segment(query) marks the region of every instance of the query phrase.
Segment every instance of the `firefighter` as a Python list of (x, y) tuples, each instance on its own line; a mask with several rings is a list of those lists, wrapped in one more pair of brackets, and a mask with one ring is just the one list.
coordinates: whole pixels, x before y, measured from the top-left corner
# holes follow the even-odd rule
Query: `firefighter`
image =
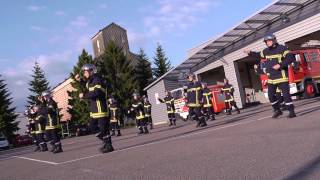
[(111, 136), (115, 136), (116, 134), (115, 132), (117, 131), (117, 136), (121, 136), (120, 125), (120, 111), (117, 105), (117, 103), (114, 98), (109, 98), (109, 112), (111, 131)]
[(35, 114), (32, 110), (32, 106), (28, 107), (24, 114), (27, 118), (28, 122), (28, 130), (31, 136), (36, 147), (34, 151), (37, 152), (35, 151), (40, 151), (40, 148), (38, 140), (37, 142), (36, 129), (35, 118)]
[(107, 105), (107, 94), (106, 83), (102, 79), (95, 71), (95, 66), (91, 64), (85, 64), (82, 68), (84, 79), (81, 80), (79, 75), (76, 75), (76, 80), (80, 81), (81, 84), (85, 84), (86, 88), (86, 92), (79, 94), (79, 97), (88, 100), (90, 103), (90, 131), (95, 132), (97, 128), (97, 123), (99, 127), (99, 132), (96, 136), (103, 141), (103, 145), (100, 149), (101, 152), (104, 153), (112, 152), (114, 149), (112, 145), (112, 142), (109, 129), (110, 122), (108, 118)]
[(34, 115), (35, 119), (34, 118), (35, 124), (35, 132), (36, 138), (40, 148), (40, 151), (45, 152), (43, 151), (48, 151), (47, 145), (44, 138), (45, 128), (47, 120), (47, 112), (46, 108), (40, 105), (34, 105), (31, 110)]
[(167, 113), (169, 121), (169, 126), (173, 126), (172, 125), (176, 126), (175, 108), (174, 105), (174, 99), (171, 94), (171, 92), (166, 90), (165, 92), (165, 96), (166, 95), (164, 99), (159, 99), (161, 98), (157, 99), (162, 103), (165, 103), (167, 108)]
[[(256, 74), (260, 75), (263, 74), (267, 75), (265, 65), (265, 60), (264, 60), (262, 61), (258, 64), (256, 64), (254, 65), (254, 69), (256, 73)], [(275, 95), (282, 110), (285, 110), (285, 105), (283, 96), (281, 90), (277, 86), (276, 93)]]
[(147, 122), (150, 126), (150, 129), (153, 129), (153, 124), (152, 120), (151, 111), (152, 106), (150, 102), (149, 101), (147, 96), (144, 96), (143, 99), (144, 110), (145, 116)]
[(212, 93), (209, 88), (208, 88), (206, 83), (202, 83), (203, 97), (203, 101), (202, 99), (203, 104), (202, 109), (203, 114), (206, 118), (207, 120), (210, 119), (211, 121), (215, 120), (213, 105), (212, 100)]
[(197, 121), (197, 126), (195, 127), (202, 127), (207, 126), (205, 119), (202, 114), (201, 109), (202, 105), (201, 104), (203, 92), (202, 94), (202, 86), (200, 82), (196, 80), (195, 75), (192, 73), (191, 72), (188, 76), (188, 80), (189, 82), (187, 86), (187, 105), (189, 109), (189, 117)]
[(48, 140), (52, 147), (51, 152), (56, 153), (64, 152), (63, 151), (62, 146), (61, 144), (59, 132), (60, 128), (59, 116), (59, 112), (57, 104), (53, 99), (51, 96), (51, 93), (48, 91), (42, 93), (42, 101), (43, 105), (47, 108), (47, 115), (48, 119), (46, 125), (46, 134), (47, 140)]
[(282, 92), (286, 108), (289, 112), (288, 118), (292, 118), (296, 117), (294, 110), (294, 106), (291, 98), (289, 85), (288, 80), (288, 67), (290, 64), (295, 62), (295, 58), (292, 53), (288, 50), (288, 48), (282, 45), (278, 44), (276, 37), (272, 34), (267, 34), (264, 38), (264, 42), (267, 47), (262, 51), (260, 53), (247, 50), (244, 52), (251, 56), (258, 58), (266, 59), (265, 65), (266, 67), (266, 73), (268, 77), (268, 94), (269, 100), (272, 105), (274, 112), (271, 118), (276, 118), (283, 114), (282, 113), (279, 102), (275, 95), (276, 93), (276, 89), (279, 88)]
[(139, 133), (137, 134), (147, 134), (149, 133), (146, 121), (145, 120), (144, 108), (143, 104), (140, 99), (140, 97), (138, 93), (133, 93), (133, 100), (131, 110), (130, 108), (129, 113), (133, 112), (135, 115), (135, 117), (138, 129), (139, 129)]
[(232, 106), (236, 108), (237, 113), (240, 114), (240, 111), (238, 107), (237, 106), (236, 102), (234, 100), (234, 95), (233, 97), (234, 90), (233, 86), (230, 84), (229, 83), (228, 79), (225, 78), (224, 81), (224, 86), (221, 90), (221, 93), (224, 93), (225, 97), (225, 103), (226, 111), (227, 115), (231, 115), (232, 107)]

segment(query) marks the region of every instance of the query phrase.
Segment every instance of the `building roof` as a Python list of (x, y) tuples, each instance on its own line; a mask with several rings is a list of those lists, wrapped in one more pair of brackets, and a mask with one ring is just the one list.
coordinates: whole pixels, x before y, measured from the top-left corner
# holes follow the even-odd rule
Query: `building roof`
[(113, 22), (111, 23), (102, 29), (97, 32), (91, 39), (94, 39), (98, 34), (104, 30), (113, 26), (117, 26), (116, 27), (123, 30), (124, 31), (126, 31), (126, 29), (125, 29), (119, 25)]
[(240, 41), (254, 34), (258, 34), (258, 31), (278, 21), (290, 21), (288, 15), (318, 0), (279, 0), (271, 3), (262, 9), (258, 11), (246, 19), (230, 29), (221, 35), (211, 39), (201, 44), (196, 47), (189, 50), (189, 54), (186, 60), (170, 71), (156, 80), (144, 89), (146, 90), (153, 86), (157, 82), (164, 78), (177, 78), (183, 73), (196, 71), (198, 69), (192, 69), (196, 66), (202, 63), (220, 52), (223, 52), (226, 48), (231, 46)]

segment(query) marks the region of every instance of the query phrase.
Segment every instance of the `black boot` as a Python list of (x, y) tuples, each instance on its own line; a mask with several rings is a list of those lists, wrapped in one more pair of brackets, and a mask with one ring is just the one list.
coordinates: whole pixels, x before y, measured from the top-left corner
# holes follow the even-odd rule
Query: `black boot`
[(41, 149), (39, 145), (40, 144), (36, 144), (36, 149), (35, 147), (34, 152), (42, 151), (41, 150)]
[(56, 146), (54, 143), (50, 143), (51, 147), (50, 151), (53, 152), (54, 152), (57, 147)]
[(204, 117), (200, 118), (201, 123), (200, 126), (200, 127), (204, 127), (208, 125), (207, 124)]
[(282, 115), (282, 111), (279, 109), (278, 110), (274, 110), (274, 112), (272, 116), (272, 118), (277, 118)]
[(240, 114), (240, 112), (239, 108), (236, 108), (237, 112), (237, 114)]
[(150, 128), (152, 131), (153, 127), (153, 124), (151, 122), (150, 124)]
[(144, 126), (144, 134), (148, 134), (149, 132), (147, 126)]
[(227, 111), (227, 115), (231, 115), (232, 113), (231, 114), (231, 109), (228, 109)]
[(121, 133), (119, 128), (117, 135), (118, 137), (121, 136)]
[(196, 128), (200, 127), (201, 123), (199, 119), (197, 120), (195, 121), (197, 121)]
[(215, 116), (213, 114), (210, 119), (212, 121), (216, 120), (215, 119)]
[(171, 119), (169, 120), (170, 122), (169, 126), (172, 126), (173, 124)]
[(288, 114), (287, 118), (292, 118), (296, 117), (296, 115), (294, 111), (294, 106), (293, 105), (289, 105), (287, 108), (289, 111), (289, 116)]
[(139, 135), (144, 133), (143, 130), (143, 129), (140, 125), (139, 130), (139, 134), (138, 132)]
[(111, 136), (115, 136), (115, 130), (113, 128), (112, 131)]
[(101, 152), (104, 153), (108, 153), (114, 151), (114, 149), (112, 145), (111, 136), (106, 136), (108, 137), (104, 137), (104, 145), (102, 149), (101, 147)]
[(40, 150), (43, 152), (48, 151), (48, 148), (46, 143), (40, 143)]
[(55, 153), (59, 153), (63, 152), (63, 151), (62, 147), (61, 142), (57, 142), (59, 143), (55, 143), (56, 148), (55, 149), (53, 152), (53, 153), (57, 154)]
[(174, 119), (173, 121), (173, 125), (176, 126), (176, 120)]

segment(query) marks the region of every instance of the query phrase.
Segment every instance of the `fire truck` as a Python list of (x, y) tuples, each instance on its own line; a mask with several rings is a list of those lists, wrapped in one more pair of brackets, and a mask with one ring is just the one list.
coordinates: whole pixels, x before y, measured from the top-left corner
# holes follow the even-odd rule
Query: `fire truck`
[[(189, 109), (187, 106), (186, 95), (184, 89), (185, 88), (179, 88), (172, 90), (171, 93), (175, 100), (174, 103), (175, 109), (175, 113), (179, 115), (182, 119), (187, 120), (189, 113)], [(219, 113), (223, 111), (225, 108), (225, 104), (224, 102), (225, 98), (224, 94), (221, 94), (221, 87), (222, 89), (223, 85), (211, 85), (213, 86), (208, 86), (208, 87), (211, 91), (213, 95), (212, 100), (213, 108), (215, 113)]]
[[(302, 96), (305, 98), (310, 98), (314, 97), (320, 93), (320, 48), (316, 48), (314, 49), (308, 49), (298, 50), (292, 51), (296, 58), (296, 62), (288, 67), (289, 84), (290, 88), (290, 94), (297, 96)], [(268, 78), (266, 75), (262, 74), (260, 77), (262, 88), (266, 97), (267, 97), (267, 82)], [(261, 60), (261, 64), (263, 64), (263, 60)]]

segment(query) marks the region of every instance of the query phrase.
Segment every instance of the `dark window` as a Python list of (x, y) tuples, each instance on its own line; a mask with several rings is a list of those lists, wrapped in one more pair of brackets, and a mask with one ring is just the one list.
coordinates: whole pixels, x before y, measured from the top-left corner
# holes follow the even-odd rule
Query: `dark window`
[(313, 62), (318, 62), (319, 60), (319, 56), (317, 52), (312, 52), (310, 55), (310, 60)]

